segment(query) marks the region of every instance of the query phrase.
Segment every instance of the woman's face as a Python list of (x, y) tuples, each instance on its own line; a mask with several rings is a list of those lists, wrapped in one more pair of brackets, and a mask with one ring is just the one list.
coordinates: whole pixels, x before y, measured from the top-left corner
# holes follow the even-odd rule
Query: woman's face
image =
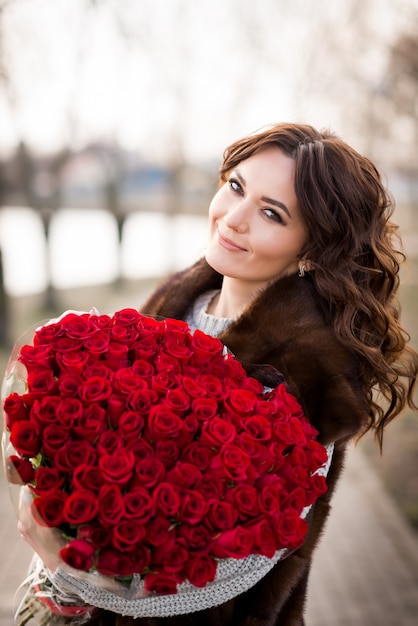
[(206, 252), (207, 262), (222, 275), (250, 283), (252, 287), (261, 288), (280, 277), (296, 272), (298, 268), (299, 255), (307, 237), (307, 233), (298, 211), (294, 185), (295, 162), (276, 147), (268, 147), (243, 161), (229, 173), (227, 181), (218, 191), (211, 202), (209, 212), (210, 223), (209, 240)]

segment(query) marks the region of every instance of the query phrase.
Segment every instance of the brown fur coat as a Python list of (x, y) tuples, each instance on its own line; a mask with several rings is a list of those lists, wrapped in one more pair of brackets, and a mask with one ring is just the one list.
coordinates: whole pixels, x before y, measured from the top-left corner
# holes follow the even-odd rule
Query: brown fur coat
[[(291, 391), (303, 405), (306, 414), (319, 431), (321, 443), (337, 442), (327, 482), (329, 491), (317, 501), (310, 516), (308, 536), (303, 546), (278, 564), (253, 588), (219, 607), (186, 615), (169, 618), (141, 618), (136, 620), (105, 613), (96, 623), (102, 626), (302, 626), (304, 622), (303, 614), (309, 570), (313, 551), (323, 530), (329, 509), (329, 503), (342, 468), (345, 443), (361, 430), (368, 418), (368, 408), (361, 397), (357, 374), (357, 364), (353, 355), (337, 341), (327, 320), (326, 304), (320, 301), (311, 278), (292, 275), (279, 280), (264, 291), (248, 308), (220, 337), (236, 357), (248, 363), (271, 364), (283, 373)], [(181, 319), (199, 294), (221, 286), (222, 279), (203, 259), (192, 267), (170, 278), (158, 288), (141, 309), (144, 313)]]

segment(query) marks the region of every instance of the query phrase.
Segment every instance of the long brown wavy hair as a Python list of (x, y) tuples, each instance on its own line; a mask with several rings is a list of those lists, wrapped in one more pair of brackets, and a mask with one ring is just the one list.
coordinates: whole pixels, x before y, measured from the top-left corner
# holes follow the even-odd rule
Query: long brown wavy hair
[(307, 228), (308, 239), (299, 257), (308, 260), (311, 274), (338, 339), (355, 354), (359, 362), (362, 393), (370, 408), (370, 419), (365, 431), (374, 430), (381, 448), (384, 427), (407, 406), (417, 410), (413, 397), (418, 369), (418, 354), (408, 345), (409, 337), (399, 322), (400, 310), (397, 298), (400, 266), (405, 260), (397, 228), (390, 220), (394, 207), (391, 197), (382, 182), (379, 172), (369, 159), (361, 155), (331, 132), (318, 131), (307, 124), (279, 124), (234, 142), (225, 151), (220, 173), (221, 181), (225, 182), (228, 173), (241, 162), (266, 147), (276, 146), (295, 161), (295, 189), (300, 215)]

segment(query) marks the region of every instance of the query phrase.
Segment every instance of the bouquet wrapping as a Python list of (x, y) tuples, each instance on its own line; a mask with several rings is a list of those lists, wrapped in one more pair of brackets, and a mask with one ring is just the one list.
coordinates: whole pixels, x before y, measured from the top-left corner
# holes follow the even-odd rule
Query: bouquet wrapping
[[(302, 545), (307, 529), (306, 513), (318, 497), (327, 490), (323, 471), (328, 459), (327, 450), (315, 440), (318, 434), (303, 414), (302, 408), (283, 383), (267, 386), (250, 374), (219, 340), (198, 330), (192, 333), (185, 322), (172, 319), (158, 320), (128, 308), (112, 315), (70, 312), (37, 328), (28, 341), (17, 345), (10, 360), (3, 385), (4, 436), (3, 444), (8, 480), (12, 484), (31, 490), (33, 517), (62, 536), (61, 561), (74, 578), (100, 589), (109, 588), (125, 601), (179, 595), (183, 589), (204, 590), (215, 584), (224, 563), (236, 563), (255, 556), (273, 562)], [(74, 623), (78, 603), (70, 598), (55, 607), (47, 580), (38, 581), (36, 595), (51, 611)], [(92, 598), (93, 606), (105, 606)]]

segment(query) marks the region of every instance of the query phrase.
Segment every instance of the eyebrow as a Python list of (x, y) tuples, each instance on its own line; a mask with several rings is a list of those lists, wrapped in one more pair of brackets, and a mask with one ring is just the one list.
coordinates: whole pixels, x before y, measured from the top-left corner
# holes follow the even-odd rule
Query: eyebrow
[[(261, 199), (262, 201), (275, 206), (283, 210), (288, 216), (290, 218), (292, 217), (287, 207), (283, 202), (270, 198), (266, 196), (262, 196)], [(242, 176), (239, 171), (235, 170), (234, 172), (236, 176), (239, 180), (241, 184), (245, 187), (246, 185), (245, 179)]]

